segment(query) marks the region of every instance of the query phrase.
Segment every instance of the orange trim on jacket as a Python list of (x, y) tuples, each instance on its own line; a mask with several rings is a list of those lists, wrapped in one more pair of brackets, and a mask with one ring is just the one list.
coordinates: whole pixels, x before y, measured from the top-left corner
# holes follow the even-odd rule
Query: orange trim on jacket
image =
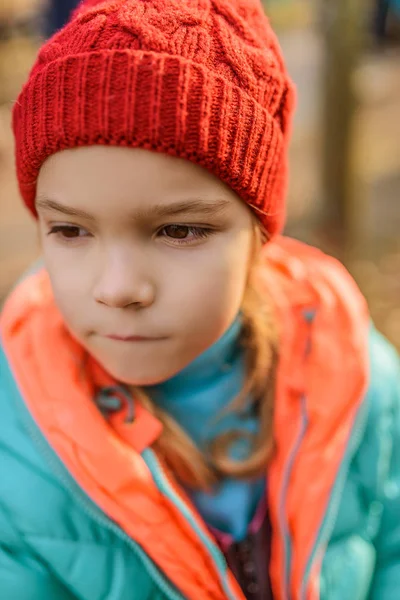
[[(275, 412), (276, 453), (268, 469), (270, 510), (273, 532), (270, 570), (275, 600), (285, 600), (285, 552), (282, 525), (284, 520), (291, 538), (292, 562), (289, 575), (292, 598), (298, 600), (306, 566), (325, 515), (330, 496), (351, 432), (356, 414), (366, 392), (368, 367), (367, 352), (368, 316), (365, 303), (351, 278), (339, 264), (316, 250), (292, 240), (280, 238), (264, 247), (265, 259), (259, 273), (261, 283), (276, 309), (280, 327), (280, 358), (278, 367)], [(15, 291), (6, 304), (1, 319), (3, 344), (23, 397), (33, 417), (48, 441), (84, 491), (141, 546), (188, 600), (222, 600), (225, 596), (208, 552), (180, 511), (159, 492), (140, 454), (141, 450), (153, 441), (159, 430), (159, 423), (144, 410), (140, 409), (132, 429), (121, 420), (110, 425), (103, 418), (93, 403), (93, 377), (104, 386), (113, 383), (107, 374), (90, 360), (91, 378), (86, 375), (84, 350), (69, 334), (55, 305), (48, 276), (44, 270), (26, 279)], [(318, 566), (314, 567), (307, 593), (307, 600), (318, 600)], [(302, 421), (302, 397), (307, 417), (307, 426), (298, 452), (293, 456), (293, 449)], [(229, 575), (237, 600), (245, 600), (233, 577)], [(305, 311), (315, 311), (313, 322), (305, 317)], [(206, 534), (208, 530), (197, 514), (197, 519)]]
[[(270, 569), (275, 597), (280, 600), (287, 600), (282, 594), (282, 574), (284, 570), (284, 560), (279, 511), (285, 472), (301, 422), (299, 399), (304, 398), (308, 425), (294, 464), (284, 507), (292, 545), (292, 566), (290, 574), (290, 593), (294, 600), (299, 600), (303, 576), (326, 512), (331, 492), (349, 441), (356, 414), (363, 401), (368, 385), (368, 340), (369, 318), (366, 303), (353, 280), (341, 264), (316, 249), (287, 238), (281, 238), (265, 247), (266, 268), (261, 269), (260, 277), (265, 290), (273, 300), (281, 327), (280, 349), (274, 419), (276, 440), (276, 454), (268, 470), (269, 486), (269, 503), (273, 528), (276, 533), (273, 537), (272, 560)], [(319, 596), (317, 581), (320, 573), (314, 569), (312, 579), (307, 589), (307, 600), (317, 600)], [(305, 317), (311, 310), (315, 315), (311, 325)]]

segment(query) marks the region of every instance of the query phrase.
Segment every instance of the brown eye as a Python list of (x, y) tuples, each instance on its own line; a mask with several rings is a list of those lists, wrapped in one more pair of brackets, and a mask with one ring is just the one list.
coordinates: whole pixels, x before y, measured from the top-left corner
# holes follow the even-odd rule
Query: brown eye
[(194, 244), (199, 241), (208, 237), (214, 232), (210, 228), (181, 224), (171, 224), (165, 226), (159, 230), (159, 236), (166, 239), (170, 244), (179, 245), (187, 245)]
[(191, 230), (191, 228), (187, 226), (181, 225), (169, 225), (164, 228), (165, 234), (169, 237), (173, 238), (174, 239), (183, 239), (187, 238)]
[(76, 227), (64, 227), (60, 232), (63, 236), (64, 237), (69, 239), (73, 238), (81, 236), (80, 235), (80, 228)]
[(72, 225), (55, 225), (49, 230), (49, 235), (55, 235), (60, 238), (66, 240), (71, 240), (84, 237), (87, 237), (88, 233), (86, 230), (80, 227)]

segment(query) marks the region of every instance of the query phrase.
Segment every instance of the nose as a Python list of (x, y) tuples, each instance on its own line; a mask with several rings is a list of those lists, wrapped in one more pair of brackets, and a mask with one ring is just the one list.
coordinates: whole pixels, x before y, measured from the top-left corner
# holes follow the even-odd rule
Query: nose
[(132, 261), (132, 252), (128, 252), (121, 249), (109, 253), (103, 257), (101, 271), (93, 289), (93, 295), (96, 302), (112, 308), (126, 308), (130, 306), (138, 308), (145, 308), (150, 306), (154, 303), (156, 295), (156, 287), (149, 275), (149, 269), (145, 264), (138, 254)]

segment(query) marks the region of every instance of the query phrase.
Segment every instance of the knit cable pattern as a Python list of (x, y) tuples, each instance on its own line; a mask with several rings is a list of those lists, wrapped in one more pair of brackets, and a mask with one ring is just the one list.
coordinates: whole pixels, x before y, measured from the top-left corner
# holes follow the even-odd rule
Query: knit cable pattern
[(294, 102), (294, 91), (284, 65), (278, 42), (258, 0), (87, 0), (78, 7), (67, 25), (43, 46), (14, 108), (13, 116), (18, 181), (24, 201), (33, 213), (38, 172), (48, 156), (63, 149), (96, 144), (139, 147), (188, 159), (206, 168), (220, 178), (254, 209), (271, 235), (281, 230), (284, 222), (287, 178), (287, 147)]

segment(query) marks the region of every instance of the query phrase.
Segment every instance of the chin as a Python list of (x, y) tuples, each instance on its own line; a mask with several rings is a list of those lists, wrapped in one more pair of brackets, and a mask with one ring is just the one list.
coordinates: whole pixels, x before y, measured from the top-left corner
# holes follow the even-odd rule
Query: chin
[(116, 381), (129, 386), (135, 386), (139, 387), (156, 385), (168, 380), (174, 376), (187, 366), (188, 361), (182, 352), (177, 351), (173, 347), (161, 352), (156, 351), (136, 352), (110, 352), (103, 348), (92, 348), (92, 354), (102, 366)]
[(111, 369), (103, 365), (113, 377), (115, 379), (121, 383), (130, 386), (140, 387), (157, 385), (173, 377), (180, 369), (172, 370), (174, 369), (169, 370), (157, 371), (153, 368), (145, 369), (146, 368), (131, 370), (133, 369), (122, 370), (121, 368)]
[(167, 380), (169, 377), (164, 377), (152, 375), (146, 376), (148, 375), (137, 375), (139, 376), (132, 375), (134, 376), (120, 377), (119, 376), (118, 381), (130, 387), (145, 387), (154, 386), (163, 382)]

